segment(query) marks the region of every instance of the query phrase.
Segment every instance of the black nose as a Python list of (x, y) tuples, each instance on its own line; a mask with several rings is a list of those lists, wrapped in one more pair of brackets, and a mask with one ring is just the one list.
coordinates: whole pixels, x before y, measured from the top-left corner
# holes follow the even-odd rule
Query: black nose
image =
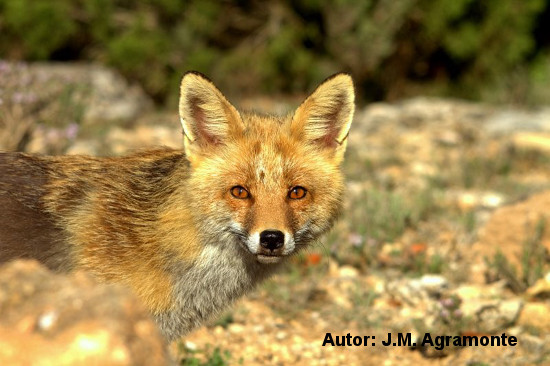
[(265, 230), (260, 233), (260, 242), (261, 246), (272, 251), (277, 249), (283, 246), (284, 242), (284, 235), (282, 231), (276, 230)]

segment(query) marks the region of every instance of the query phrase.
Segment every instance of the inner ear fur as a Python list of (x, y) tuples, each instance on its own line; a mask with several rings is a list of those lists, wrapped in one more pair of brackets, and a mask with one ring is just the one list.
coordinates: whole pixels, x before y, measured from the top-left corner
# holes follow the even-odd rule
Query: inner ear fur
[(298, 108), (293, 117), (291, 127), (291, 133), (301, 138), (316, 144), (323, 148), (341, 149), (339, 147), (345, 148), (345, 144), (353, 118), (355, 106), (355, 94), (352, 78), (347, 74), (336, 74), (323, 82), (317, 88)]
[(181, 82), (179, 106), (179, 111), (180, 119), (187, 144), (197, 144), (202, 146), (223, 144), (230, 134), (242, 131), (243, 125), (240, 115), (236, 109), (225, 97), (208, 78), (201, 74), (196, 72), (190, 72), (185, 74)]

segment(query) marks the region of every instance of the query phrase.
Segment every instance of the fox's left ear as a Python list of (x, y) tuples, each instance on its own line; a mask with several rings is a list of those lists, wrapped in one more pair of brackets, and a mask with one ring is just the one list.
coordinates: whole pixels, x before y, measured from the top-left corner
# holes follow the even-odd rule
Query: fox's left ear
[(334, 157), (336, 164), (342, 161), (347, 143), (347, 139), (355, 108), (355, 96), (353, 82), (350, 76), (346, 74), (336, 74), (325, 81), (300, 105), (293, 116), (290, 129), (293, 135), (311, 142), (324, 149), (334, 149)]

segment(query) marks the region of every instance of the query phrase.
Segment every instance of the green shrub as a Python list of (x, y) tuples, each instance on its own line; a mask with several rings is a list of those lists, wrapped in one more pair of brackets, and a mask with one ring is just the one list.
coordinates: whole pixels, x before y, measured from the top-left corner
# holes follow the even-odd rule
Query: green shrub
[(255, 1), (173, 0), (0, 0), (0, 54), (2, 58), (36, 60), (95, 60), (115, 66), (130, 79), (140, 82), (159, 101), (171, 100), (183, 71), (193, 69), (209, 74), (224, 90), (235, 93), (262, 92), (302, 92), (313, 87), (323, 78), (336, 71), (349, 71), (354, 77), (361, 96), (370, 99), (401, 97), (411, 93), (436, 91), (463, 97), (525, 102), (547, 98), (549, 41), (544, 36), (550, 3), (540, 0), (439, 0), (367, 0), (363, 1), (343, 0), (276, 0), (268, 2)]

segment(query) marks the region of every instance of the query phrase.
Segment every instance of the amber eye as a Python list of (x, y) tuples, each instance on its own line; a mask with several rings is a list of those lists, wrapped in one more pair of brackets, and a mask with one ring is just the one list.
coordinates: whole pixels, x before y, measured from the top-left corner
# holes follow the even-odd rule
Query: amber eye
[(305, 197), (307, 192), (306, 189), (300, 186), (295, 186), (297, 187), (294, 187), (289, 191), (288, 196), (291, 199), (301, 199)]
[(245, 199), (249, 198), (250, 194), (249, 193), (244, 187), (240, 186), (235, 186), (231, 188), (230, 191), (233, 197), (240, 199)]

